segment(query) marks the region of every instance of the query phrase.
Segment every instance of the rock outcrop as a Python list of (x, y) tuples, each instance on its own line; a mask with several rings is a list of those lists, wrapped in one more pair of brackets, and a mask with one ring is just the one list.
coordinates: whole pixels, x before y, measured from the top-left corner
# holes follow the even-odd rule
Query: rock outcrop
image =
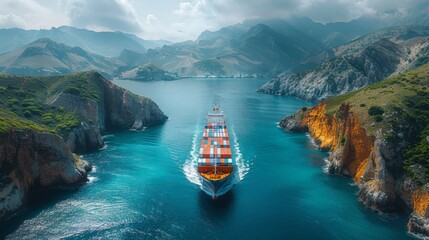
[(104, 88), (104, 99), (106, 122), (106, 127), (111, 128), (133, 129), (140, 130), (147, 126), (151, 126), (165, 122), (168, 118), (151, 99), (144, 97), (138, 96), (126, 90), (115, 85), (111, 82), (102, 78), (101, 78)]
[(142, 65), (135, 67), (131, 68), (127, 67), (123, 70), (121, 68), (117, 70), (120, 72), (118, 79), (122, 79), (126, 80), (149, 81), (172, 80), (173, 80), (177, 79), (177, 75), (166, 71), (152, 64), (144, 64), (146, 65)]
[(403, 160), (397, 146), (385, 140), (380, 130), (376, 131), (374, 136), (368, 135), (365, 127), (361, 124), (357, 115), (351, 111), (350, 106), (346, 103), (341, 104), (339, 108), (333, 112), (327, 113), (327, 102), (325, 101), (311, 108), (304, 108), (298, 111), (294, 115), (285, 117), (280, 123), (280, 127), (293, 132), (300, 132), (307, 131), (321, 149), (330, 152), (328, 169), (330, 173), (349, 176), (353, 178), (359, 190), (358, 195), (360, 201), (366, 206), (377, 211), (386, 212), (392, 212), (404, 207), (412, 212), (409, 219), (408, 229), (411, 233), (423, 236), (429, 236), (429, 185), (426, 181), (425, 186), (419, 186), (407, 175), (401, 169)]
[(399, 189), (400, 196), (404, 200), (407, 207), (413, 210), (410, 216), (408, 223), (408, 231), (421, 237), (429, 237), (429, 184), (425, 184), (423, 187), (415, 184), (411, 178), (405, 178), (402, 183)]
[(88, 72), (89, 77), (99, 89), (99, 99), (89, 99), (76, 95), (65, 92), (60, 92), (49, 101), (49, 105), (56, 106), (62, 106), (68, 111), (85, 117), (85, 121), (81, 122), (81, 126), (72, 130), (66, 138), (68, 145), (72, 152), (84, 152), (97, 149), (104, 145), (100, 135), (107, 130), (118, 129), (128, 129), (141, 130), (145, 127), (151, 126), (165, 122), (168, 118), (151, 99), (133, 94), (127, 90), (117, 86), (110, 81), (107, 80), (97, 72)]
[(405, 54), (403, 48), (399, 45), (384, 39), (377, 42), (373, 45), (364, 49), (360, 53), (347, 56), (342, 56), (326, 61), (315, 70), (304, 74), (288, 73), (281, 74), (262, 86), (258, 91), (265, 93), (281, 95), (288, 95), (312, 101), (320, 101), (328, 97), (353, 91), (368, 85), (382, 80), (394, 73)]
[(87, 179), (87, 173), (91, 168), (89, 164), (77, 155), (71, 153), (63, 140), (60, 136), (49, 133), (30, 131), (12, 131), (0, 135), (0, 168), (1, 172), (0, 185), (0, 220), (9, 217), (22, 207), (27, 201), (30, 192), (37, 189), (44, 189), (61, 185), (66, 185), (84, 183)]
[(323, 61), (315, 69), (305, 72), (298, 73), (289, 71), (280, 74), (262, 86), (258, 91), (264, 93), (279, 95), (288, 95), (311, 101), (318, 102), (329, 97), (354, 91), (363, 87), (380, 81), (386, 78), (414, 68), (426, 62), (429, 55), (429, 31), (427, 27), (398, 27), (392, 29), (382, 30), (344, 45), (331, 50), (332, 54), (324, 54), (330, 57), (322, 57)]

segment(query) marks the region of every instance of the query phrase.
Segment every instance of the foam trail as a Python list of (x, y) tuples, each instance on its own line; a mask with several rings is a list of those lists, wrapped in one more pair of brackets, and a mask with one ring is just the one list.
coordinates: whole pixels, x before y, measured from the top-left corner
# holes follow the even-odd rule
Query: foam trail
[[(322, 168), (323, 172), (328, 174), (329, 173), (329, 169), (331, 164), (328, 160), (328, 157), (327, 157), (323, 158), (323, 159), (325, 163), (325, 164)], [(310, 142), (314, 147), (318, 149), (320, 148), (318, 144), (315, 141), (310, 135), (309, 133), (304, 134), (307, 136), (310, 141)]]
[(315, 141), (310, 135), (309, 133), (304, 134), (307, 136), (310, 141), (310, 142), (315, 148), (319, 149), (319, 146)]
[(98, 180), (98, 178), (93, 176), (88, 176), (88, 183), (92, 183)]
[(325, 164), (322, 168), (324, 173), (329, 173), (330, 163), (328, 160), (328, 157), (324, 158), (323, 159), (325, 163)]
[(240, 147), (238, 140), (238, 138), (235, 132), (233, 127), (232, 126), (231, 130), (234, 140), (235, 160), (236, 165), (237, 167), (239, 178), (240, 181), (244, 179), (245, 175), (247, 175), (248, 172), (250, 168), (249, 164), (245, 161), (241, 152)]
[(103, 140), (107, 140), (106, 139), (114, 137), (114, 135), (112, 134), (106, 134), (108, 135), (103, 135), (102, 138)]
[(198, 159), (197, 139), (198, 134), (198, 130), (196, 130), (193, 136), (192, 145), (192, 147), (188, 158), (185, 162), (183, 166), (183, 171), (187, 179), (191, 182), (197, 185), (201, 186), (202, 184), (199, 175), (197, 171)]

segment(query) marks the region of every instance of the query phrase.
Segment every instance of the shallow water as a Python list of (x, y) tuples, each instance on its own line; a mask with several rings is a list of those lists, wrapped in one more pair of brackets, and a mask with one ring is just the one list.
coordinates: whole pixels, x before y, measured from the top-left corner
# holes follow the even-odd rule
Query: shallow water
[[(141, 132), (125, 131), (104, 136), (107, 145), (104, 149), (82, 156), (94, 165), (95, 169), (90, 174), (90, 182), (76, 189), (65, 189), (37, 194), (26, 211), (9, 221), (1, 224), (1, 235), (9, 239), (101, 239), (333, 239), (407, 239), (406, 228), (406, 215), (382, 216), (362, 206), (356, 196), (357, 189), (348, 178), (326, 174), (323, 170), (325, 153), (319, 152), (307, 135), (288, 133), (278, 128), (276, 124), (284, 115), (292, 113), (301, 107), (310, 104), (293, 98), (259, 94), (254, 91), (266, 80), (262, 79), (183, 79), (178, 81), (141, 83), (129, 81), (116, 81), (116, 83), (139, 94), (151, 97), (170, 118), (167, 123)], [(212, 103), (219, 103), (227, 115), (227, 124), (232, 136), (234, 157), (239, 167), (240, 181), (227, 194), (215, 201), (201, 191), (195, 169), (198, 145), (205, 121), (204, 114), (210, 110)]]

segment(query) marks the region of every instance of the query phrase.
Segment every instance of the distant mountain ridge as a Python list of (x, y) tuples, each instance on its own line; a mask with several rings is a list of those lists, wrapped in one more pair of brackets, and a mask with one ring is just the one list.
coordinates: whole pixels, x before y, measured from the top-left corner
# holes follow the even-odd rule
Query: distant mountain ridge
[(328, 97), (353, 91), (365, 86), (382, 80), (390, 76), (398, 74), (424, 64), (429, 61), (429, 27), (411, 26), (388, 28), (373, 33), (349, 43), (331, 50), (331, 57), (326, 54), (320, 58), (321, 64), (313, 70), (301, 73), (286, 72), (281, 74), (274, 78), (259, 89), (260, 92), (281, 95), (289, 95), (308, 100), (315, 101), (320, 101)]
[(323, 45), (309, 36), (292, 27), (280, 27), (281, 23), (288, 24), (282, 20), (278, 20), (278, 29), (275, 29), (263, 23), (259, 23), (251, 25), (238, 24), (223, 28), (215, 32), (205, 31), (198, 37), (196, 41), (188, 41), (171, 45), (141, 53), (135, 52), (131, 54), (127, 49), (120, 56), (120, 61), (127, 62), (125, 55), (132, 56), (132, 64), (140, 65), (147, 63), (153, 64), (165, 70), (166, 69), (180, 76), (228, 76), (233, 77), (266, 76), (272, 76), (292, 67), (303, 59), (313, 55), (325, 49)]
[(16, 74), (42, 76), (46, 76), (61, 75), (69, 73), (91, 70), (98, 70), (106, 76), (111, 76), (116, 67), (110, 59), (88, 52), (79, 47), (71, 47), (51, 40), (47, 38), (42, 38), (19, 49), (6, 53), (0, 55), (0, 70), (7, 73)]
[[(230, 77), (273, 76), (288, 70), (296, 72), (313, 68), (329, 58), (335, 57), (335, 50), (329, 50), (343, 45), (370, 33), (383, 28), (390, 23), (375, 17), (366, 17), (347, 22), (342, 22), (323, 24), (317, 23), (306, 17), (296, 17), (288, 19), (261, 19), (247, 20), (242, 23), (225, 27), (215, 31), (203, 31), (195, 41), (188, 41), (167, 46), (143, 53), (139, 53), (131, 50), (134, 54), (124, 51), (119, 59), (124, 62), (130, 62), (136, 66), (150, 63), (181, 76), (225, 76)], [(126, 54), (133, 60), (125, 59)]]
[(87, 51), (107, 57), (117, 57), (125, 49), (129, 49), (142, 53), (151, 48), (161, 47), (165, 44), (171, 44), (170, 42), (162, 40), (143, 40), (134, 35), (120, 32), (98, 32), (66, 26), (62, 26), (62, 27), (38, 30), (25, 30), (16, 28), (6, 29), (0, 29), (0, 53), (3, 53), (15, 50), (24, 46), (41, 38), (48, 38), (54, 41), (73, 47), (79, 47)]
[[(203, 31), (195, 41), (191, 40), (173, 44), (167, 41), (154, 41), (141, 39), (135, 35), (119, 32), (98, 32), (66, 26), (44, 30), (0, 29), (0, 53), (15, 51), (24, 47), (41, 38), (48, 38), (55, 42), (67, 45), (72, 48), (77, 47), (89, 54), (104, 56), (104, 65), (95, 62), (85, 65), (90, 68), (95, 69), (110, 77), (120, 77), (123, 72), (150, 64), (161, 70), (180, 77), (272, 77), (285, 72), (299, 73), (316, 68), (325, 61), (337, 57), (348, 56), (358, 52), (383, 38), (388, 39), (395, 43), (400, 44), (401, 39), (389, 39), (395, 35), (395, 30), (389, 30), (379, 31), (382, 27), (407, 23), (420, 24), (429, 24), (428, 17), (424, 15), (429, 7), (429, 3), (423, 3), (418, 6), (410, 9), (407, 13), (402, 12), (386, 13), (386, 17), (373, 16), (360, 18), (347, 22), (339, 22), (323, 24), (315, 22), (308, 17), (293, 17), (286, 19), (256, 19), (246, 20), (242, 23), (224, 27), (216, 31)], [(11, 73), (10, 69), (20, 69), (16, 73), (53, 75), (52, 62), (48, 61), (43, 65), (43, 61), (38, 62), (39, 70), (31, 71), (31, 64), (27, 61), (27, 71), (22, 71), (26, 66), (19, 62), (5, 61), (2, 69)], [(59, 73), (64, 73), (81, 69), (88, 70), (83, 66), (72, 68), (79, 60), (73, 58), (66, 65)], [(419, 31), (406, 33), (401, 37), (410, 38), (416, 38)], [(28, 50), (30, 55), (36, 52)], [(40, 69), (52, 69), (47, 72)]]

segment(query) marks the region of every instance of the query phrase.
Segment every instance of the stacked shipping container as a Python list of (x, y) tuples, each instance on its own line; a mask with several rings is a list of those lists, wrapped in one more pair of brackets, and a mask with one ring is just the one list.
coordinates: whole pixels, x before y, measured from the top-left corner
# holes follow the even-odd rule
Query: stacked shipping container
[(216, 123), (208, 122), (205, 127), (203, 134), (203, 138), (201, 142), (201, 146), (199, 151), (199, 155), (198, 166), (232, 166), (232, 156), (229, 139), (228, 138), (228, 132), (225, 123)]

